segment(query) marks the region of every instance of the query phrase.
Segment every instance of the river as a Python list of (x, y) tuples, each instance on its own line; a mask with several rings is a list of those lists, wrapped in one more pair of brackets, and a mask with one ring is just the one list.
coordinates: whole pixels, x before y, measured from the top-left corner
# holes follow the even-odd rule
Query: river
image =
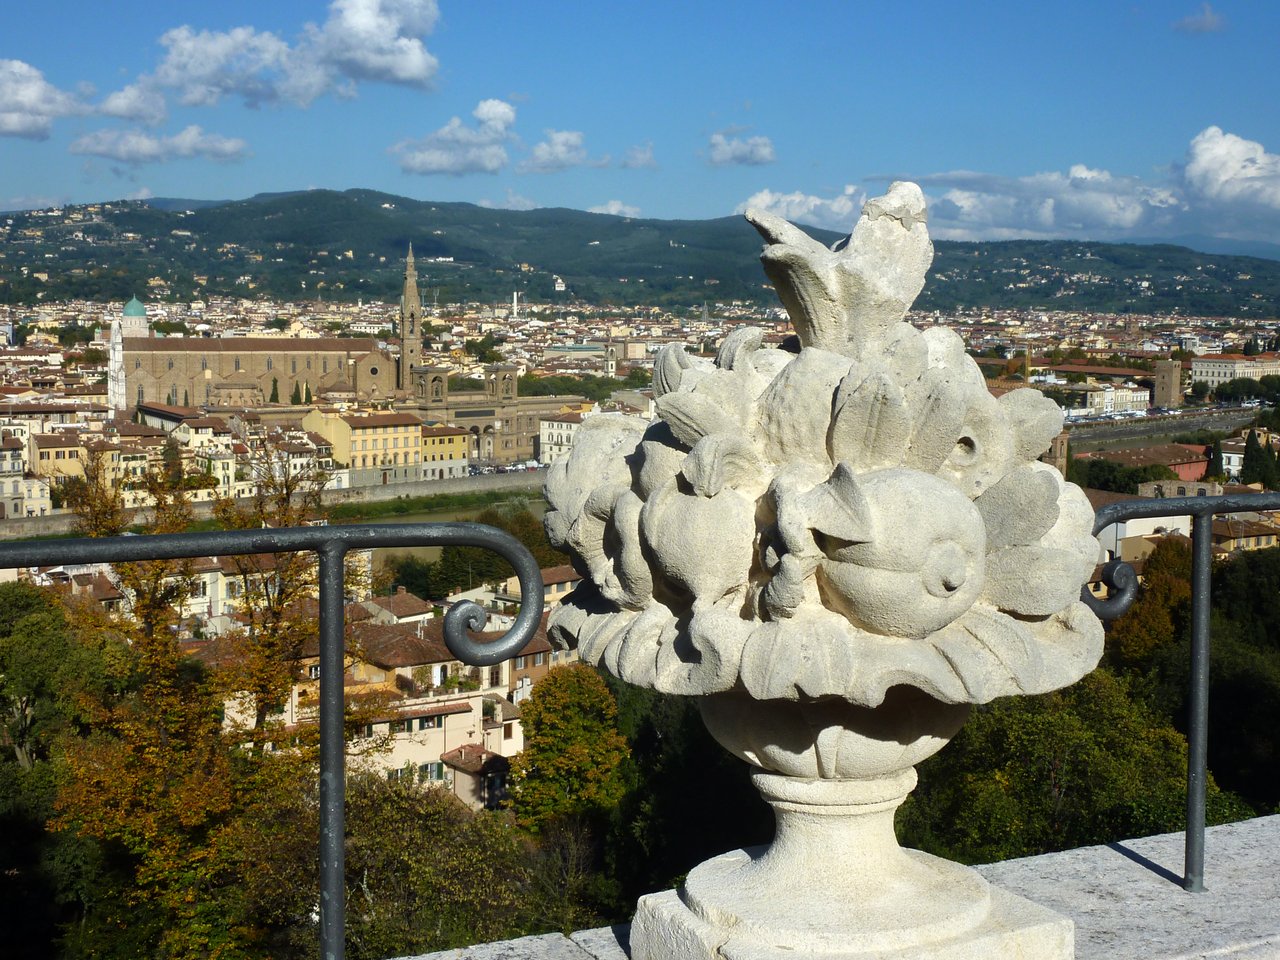
[[(381, 518), (370, 522), (416, 523), (421, 522), (451, 522), (472, 520), (487, 509), (500, 508), (509, 500), (496, 503), (473, 507), (405, 514)], [(379, 548), (374, 550), (374, 569), (383, 568), (391, 556), (415, 556), (427, 562), (435, 562), (440, 558), (442, 547), (418, 547), (414, 548)], [(519, 498), (526, 502), (529, 510), (541, 519), (547, 508), (545, 500)]]

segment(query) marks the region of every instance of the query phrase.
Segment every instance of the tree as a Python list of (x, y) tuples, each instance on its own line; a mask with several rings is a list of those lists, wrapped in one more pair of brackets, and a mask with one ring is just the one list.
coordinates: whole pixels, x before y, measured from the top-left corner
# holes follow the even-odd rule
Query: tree
[[(227, 637), (230, 649), (224, 682), (244, 699), (251, 731), (262, 731), (271, 716), (287, 702), (306, 641), (315, 634), (315, 599), (318, 595), (317, 565), (311, 554), (279, 553), (231, 557), (239, 584), (239, 612), (244, 622), (243, 629)], [(319, 511), (321, 492), (329, 476), (313, 462), (307, 469), (292, 469), (284, 453), (270, 443), (257, 452), (250, 465), (254, 487), (253, 497), (240, 501), (223, 497), (214, 501), (214, 516), (225, 529), (248, 529), (302, 526)]]
[(511, 797), (518, 824), (535, 832), (558, 818), (577, 815), (600, 815), (615, 807), (625, 793), (620, 767), (630, 752), (617, 727), (617, 703), (596, 670), (580, 663), (553, 668), (537, 685), (521, 707), (526, 749), (512, 761)]
[(1202, 380), (1198, 380), (1193, 382), (1190, 388), (1190, 397), (1197, 402), (1203, 402), (1207, 397), (1210, 391), (1208, 383)]
[(295, 382), (290, 398), (290, 403), (294, 405), (300, 405), (302, 402), (302, 396), (300, 384)]
[(1260, 483), (1267, 489), (1275, 489), (1280, 483), (1280, 470), (1277, 466), (1276, 457), (1269, 444), (1264, 447), (1260, 441), (1256, 431), (1250, 430), (1247, 436), (1240, 474), (1240, 482), (1244, 484)]
[(1161, 539), (1146, 561), (1139, 597), (1125, 614), (1113, 623), (1107, 635), (1106, 656), (1108, 664), (1125, 669), (1136, 669), (1148, 663), (1156, 650), (1163, 646), (1176, 643), (1185, 635), (1189, 625), (1191, 594), (1190, 586), (1191, 556), (1190, 543), (1185, 537), (1166, 537)]
[(1205, 452), (1209, 455), (1209, 462), (1206, 472), (1206, 478), (1220, 481), (1225, 480), (1226, 476), (1220, 441), (1214, 441)]
[(278, 377), (273, 376), (272, 381), (272, 387), (269, 398), (270, 403), (279, 403), (279, 384)]
[(308, 404), (312, 404), (312, 391), (308, 382), (305, 386), (304, 399), (304, 403)]
[[(920, 767), (920, 783), (899, 814), (899, 832), (904, 843), (968, 863), (987, 862), (1180, 829), (1184, 822), (1186, 741), (1170, 724), (1147, 706), (1129, 682), (1101, 667), (1071, 687), (1044, 696), (1007, 698), (978, 708), (951, 744)], [(1231, 795), (1222, 793), (1211, 777), (1208, 792), (1208, 818), (1214, 823), (1249, 815), (1246, 807)]]
[(132, 520), (132, 511), (125, 507), (124, 491), (111, 475), (105, 449), (97, 444), (86, 447), (86, 457), (82, 460), (83, 476), (70, 478), (64, 485), (63, 495), (65, 504), (76, 514), (74, 529), (79, 536), (94, 537), (117, 536), (125, 531)]

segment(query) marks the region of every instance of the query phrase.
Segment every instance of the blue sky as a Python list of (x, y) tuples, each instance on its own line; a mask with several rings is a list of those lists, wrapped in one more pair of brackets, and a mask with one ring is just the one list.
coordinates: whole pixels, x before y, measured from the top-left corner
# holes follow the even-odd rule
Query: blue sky
[(847, 231), (865, 197), (900, 177), (919, 181), (930, 200), (931, 233), (941, 238), (1078, 237), (1120, 239), (1194, 235), (1280, 242), (1280, 72), (1275, 69), (1280, 7), (1269, 0), (1057, 3), (859, 2), (532, 0), (298, 0), (178, 2), (47, 0), (39, 5), (7, 3), (0, 14), (0, 209), (129, 197), (241, 198), (266, 190), (366, 187), (417, 198), (513, 207), (559, 206), (660, 218), (709, 218), (757, 205), (805, 222)]

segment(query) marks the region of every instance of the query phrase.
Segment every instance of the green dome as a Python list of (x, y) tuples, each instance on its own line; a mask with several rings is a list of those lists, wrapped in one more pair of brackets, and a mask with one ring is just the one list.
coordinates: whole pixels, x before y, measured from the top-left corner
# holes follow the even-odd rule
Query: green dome
[(146, 317), (146, 310), (144, 305), (134, 296), (123, 308), (123, 317)]

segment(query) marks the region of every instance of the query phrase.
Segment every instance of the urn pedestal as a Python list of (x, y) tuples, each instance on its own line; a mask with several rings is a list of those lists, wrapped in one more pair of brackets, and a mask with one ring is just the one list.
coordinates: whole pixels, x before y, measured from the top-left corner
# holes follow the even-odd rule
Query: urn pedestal
[[(708, 697), (702, 712), (710, 730), (726, 748), (757, 766), (753, 782), (776, 813), (776, 835), (770, 846), (726, 853), (695, 867), (681, 889), (641, 898), (632, 929), (632, 960), (762, 960), (784, 956), (812, 960), (872, 960), (1025, 958), (1029, 960), (1069, 960), (1073, 955), (1072, 921), (991, 886), (973, 869), (897, 845), (893, 816), (917, 781), (913, 765), (939, 749), (963, 721), (967, 709), (939, 703), (912, 689), (898, 688), (875, 710), (842, 703), (754, 702), (735, 697)], [(760, 751), (751, 744), (767, 739), (788, 746)], [(812, 732), (807, 746), (792, 737), (802, 728)], [(763, 762), (786, 772), (761, 770)], [(813, 776), (823, 769), (839, 776)]]
[(792, 321), (796, 336), (774, 347), (762, 329), (741, 325), (726, 334), (713, 361), (668, 343), (654, 359), (654, 419), (601, 414), (581, 423), (571, 453), (548, 470), (545, 525), (550, 542), (569, 553), (585, 579), (551, 614), (549, 637), (624, 681), (671, 695), (697, 697), (706, 725), (724, 747), (756, 768), (756, 784), (776, 812), (777, 837), (767, 849), (729, 852), (694, 868), (682, 889), (641, 899), (631, 938), (635, 960), (1001, 958), (1065, 960), (1073, 955), (1071, 922), (987, 885), (973, 870), (897, 846), (892, 817), (916, 781), (914, 767), (954, 736), (972, 704), (1060, 689), (1094, 668), (1103, 650), (1103, 626), (1080, 596), (1100, 557), (1092, 507), (1084, 493), (1039, 459), (1063, 430), (1063, 411), (1033, 388), (994, 395), (958, 333), (937, 324), (921, 331), (905, 320), (933, 261), (923, 191), (900, 181), (865, 204), (848, 238), (830, 247), (764, 210), (746, 214), (765, 242), (760, 261)]

